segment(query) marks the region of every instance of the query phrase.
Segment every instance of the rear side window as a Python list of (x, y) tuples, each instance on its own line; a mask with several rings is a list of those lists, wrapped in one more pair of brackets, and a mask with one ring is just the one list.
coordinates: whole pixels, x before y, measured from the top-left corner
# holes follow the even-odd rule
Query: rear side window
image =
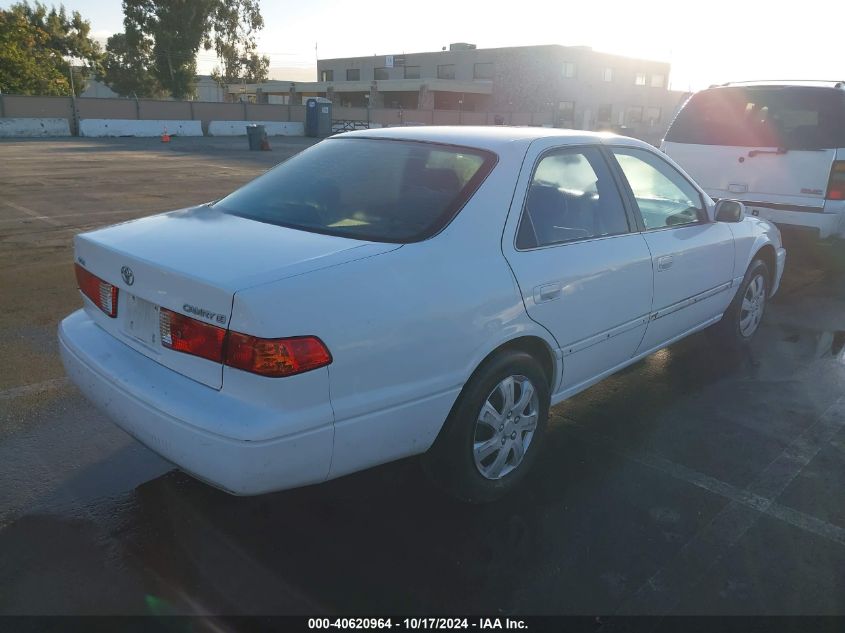
[(545, 155), (538, 164), (530, 184), (517, 235), (516, 246), (522, 250), (580, 240), (624, 233), (629, 231), (625, 208), (608, 166), (597, 148), (579, 148), (554, 151)]
[(725, 87), (702, 91), (691, 98), (680, 112), (667, 133), (665, 141), (681, 143), (752, 147), (773, 147), (789, 149), (817, 149), (845, 147), (845, 94), (837, 89), (819, 87), (781, 86)]
[(495, 155), (481, 150), (429, 143), (359, 138), (325, 140), (297, 155), (213, 205), (225, 212), (259, 221), (303, 230), (359, 239), (401, 243), (421, 240), (433, 235), (449, 222), (472, 195), (495, 164)]

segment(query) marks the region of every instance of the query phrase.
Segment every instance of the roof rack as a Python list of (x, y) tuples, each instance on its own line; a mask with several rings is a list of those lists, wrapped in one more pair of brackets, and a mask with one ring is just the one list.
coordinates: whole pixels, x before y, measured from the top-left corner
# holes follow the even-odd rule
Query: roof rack
[(833, 83), (835, 88), (840, 88), (845, 87), (845, 80), (817, 79), (767, 79), (765, 80), (752, 80), (728, 82), (720, 84), (715, 84), (709, 87), (714, 87), (738, 85), (757, 83)]

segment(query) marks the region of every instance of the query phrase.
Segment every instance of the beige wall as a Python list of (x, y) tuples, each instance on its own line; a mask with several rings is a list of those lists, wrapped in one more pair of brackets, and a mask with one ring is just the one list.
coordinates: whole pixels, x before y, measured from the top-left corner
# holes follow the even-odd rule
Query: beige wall
[(46, 117), (72, 118), (72, 99), (68, 97), (44, 97), (9, 95), (4, 95), (0, 98), (2, 102), (2, 116), (7, 117), (39, 118)]

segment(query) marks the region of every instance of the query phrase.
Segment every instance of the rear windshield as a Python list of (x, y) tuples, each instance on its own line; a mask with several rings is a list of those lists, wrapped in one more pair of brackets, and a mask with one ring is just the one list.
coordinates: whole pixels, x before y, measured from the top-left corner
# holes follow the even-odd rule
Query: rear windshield
[(436, 233), (451, 220), (474, 192), (495, 163), (495, 155), (480, 150), (430, 143), (360, 138), (337, 138), (324, 141), (302, 152), (214, 204), (225, 212), (263, 222), (304, 230), (358, 239), (402, 243), (424, 239)]
[(754, 147), (773, 147), (789, 149), (817, 149), (845, 147), (845, 96), (841, 90), (831, 88), (790, 86), (778, 87), (754, 87), (715, 88), (698, 93), (691, 98), (680, 112), (667, 133), (665, 141), (681, 143)]

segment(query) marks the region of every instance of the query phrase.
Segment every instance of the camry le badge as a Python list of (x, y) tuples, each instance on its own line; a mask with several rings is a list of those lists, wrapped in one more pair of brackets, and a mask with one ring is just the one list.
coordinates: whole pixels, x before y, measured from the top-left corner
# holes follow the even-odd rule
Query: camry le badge
[(131, 268), (127, 266), (122, 266), (121, 270), (121, 274), (124, 281), (128, 286), (134, 285), (134, 274)]

